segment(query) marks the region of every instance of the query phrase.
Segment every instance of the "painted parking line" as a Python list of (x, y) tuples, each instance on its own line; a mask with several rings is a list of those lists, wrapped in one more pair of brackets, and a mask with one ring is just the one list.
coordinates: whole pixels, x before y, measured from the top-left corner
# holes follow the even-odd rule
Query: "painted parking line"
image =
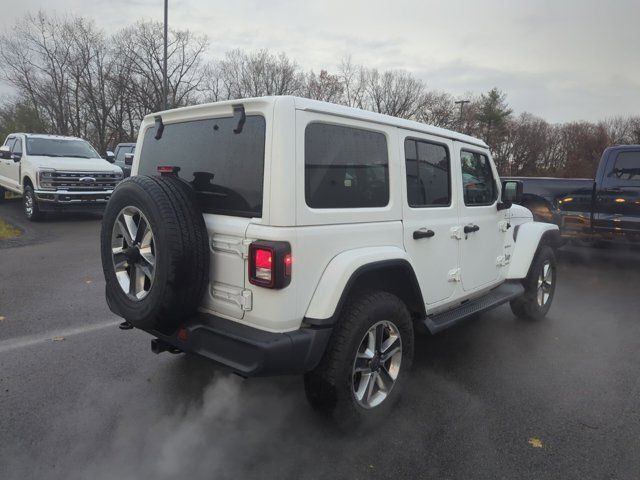
[(60, 341), (71, 337), (115, 326), (122, 322), (121, 321), (111, 321), (63, 330), (42, 334), (21, 337), (0, 341), (0, 354), (17, 349), (33, 346), (38, 344), (56, 341)]

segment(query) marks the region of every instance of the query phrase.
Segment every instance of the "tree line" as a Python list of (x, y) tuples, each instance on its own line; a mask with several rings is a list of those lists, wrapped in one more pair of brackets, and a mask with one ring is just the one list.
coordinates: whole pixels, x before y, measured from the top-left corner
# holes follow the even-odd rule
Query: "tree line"
[[(297, 62), (283, 54), (262, 50), (249, 52), (238, 50), (227, 52), (220, 58), (211, 59), (208, 37), (187, 30), (170, 29), (168, 47), (168, 106), (177, 107), (206, 102), (269, 95), (296, 95), (364, 109), (455, 130), (481, 138), (490, 146), (500, 173), (510, 175), (593, 176), (602, 151), (611, 144), (640, 143), (640, 116), (610, 118), (597, 122), (550, 123), (530, 113), (515, 114), (508, 103), (506, 94), (496, 88), (480, 94), (467, 93), (462, 104), (449, 93), (428, 88), (426, 83), (407, 71), (375, 69), (356, 64), (346, 57), (333, 73), (325, 69), (304, 71)], [(163, 109), (164, 101), (162, 76), (163, 56), (163, 30), (161, 22), (141, 21), (108, 35), (89, 18), (77, 16), (57, 16), (41, 11), (26, 16), (0, 37), (0, 75), (17, 93), (0, 105), (0, 136), (17, 130), (79, 136), (88, 139), (102, 154), (120, 142), (135, 141), (140, 121), (146, 114)]]

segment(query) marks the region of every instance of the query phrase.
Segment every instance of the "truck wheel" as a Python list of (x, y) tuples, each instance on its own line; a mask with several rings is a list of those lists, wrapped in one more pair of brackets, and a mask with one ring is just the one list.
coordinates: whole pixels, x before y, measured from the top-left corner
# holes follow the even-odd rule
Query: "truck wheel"
[(537, 252), (527, 276), (522, 282), (525, 289), (524, 295), (510, 302), (512, 312), (518, 317), (536, 320), (542, 319), (548, 312), (550, 308), (554, 297), (557, 271), (555, 255), (552, 248), (548, 246), (542, 246)]
[(44, 214), (40, 211), (36, 197), (34, 192), (31, 186), (25, 185), (23, 193), (23, 201), (24, 211), (27, 218), (31, 221), (37, 221), (43, 218)]
[(386, 292), (374, 292), (359, 296), (347, 305), (338, 322), (323, 358), (316, 369), (306, 374), (304, 380), (305, 390), (309, 401), (314, 408), (332, 414), (343, 427), (372, 422), (382, 419), (398, 398), (413, 360), (414, 335), (411, 317), (405, 305), (398, 297)]
[(6, 190), (2, 187), (0, 185), (0, 203), (1, 203), (5, 200)]
[(181, 321), (193, 315), (200, 303), (207, 287), (210, 264), (209, 255), (208, 235), (203, 216), (195, 198), (195, 193), (189, 185), (177, 178), (153, 176), (137, 176), (126, 179), (117, 185), (104, 212), (101, 233), (101, 256), (106, 285), (107, 302), (111, 310), (139, 328), (157, 330), (167, 334), (173, 332)]

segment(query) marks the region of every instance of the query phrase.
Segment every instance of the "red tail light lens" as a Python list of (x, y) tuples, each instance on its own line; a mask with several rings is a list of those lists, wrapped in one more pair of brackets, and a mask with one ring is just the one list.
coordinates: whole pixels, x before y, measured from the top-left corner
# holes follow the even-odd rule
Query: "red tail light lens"
[(290, 251), (290, 244), (287, 242), (258, 241), (252, 243), (249, 248), (249, 283), (268, 288), (273, 288), (277, 289), (286, 287), (291, 281), (292, 259)]
[(273, 254), (271, 250), (259, 248), (255, 250), (255, 274), (256, 278), (269, 282), (271, 282), (273, 275)]

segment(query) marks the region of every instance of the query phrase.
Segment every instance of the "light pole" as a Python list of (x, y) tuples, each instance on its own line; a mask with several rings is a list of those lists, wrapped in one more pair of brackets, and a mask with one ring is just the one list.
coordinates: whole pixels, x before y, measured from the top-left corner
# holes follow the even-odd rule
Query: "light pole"
[(163, 68), (163, 109), (166, 110), (168, 109), (168, 89), (167, 66), (168, 37), (168, 0), (164, 0), (164, 45)]
[(458, 100), (460, 101), (455, 101), (454, 104), (460, 105), (459, 122), (459, 126), (461, 129), (462, 124), (462, 120), (463, 108), (464, 104), (469, 103), (470, 103), (470, 100)]

